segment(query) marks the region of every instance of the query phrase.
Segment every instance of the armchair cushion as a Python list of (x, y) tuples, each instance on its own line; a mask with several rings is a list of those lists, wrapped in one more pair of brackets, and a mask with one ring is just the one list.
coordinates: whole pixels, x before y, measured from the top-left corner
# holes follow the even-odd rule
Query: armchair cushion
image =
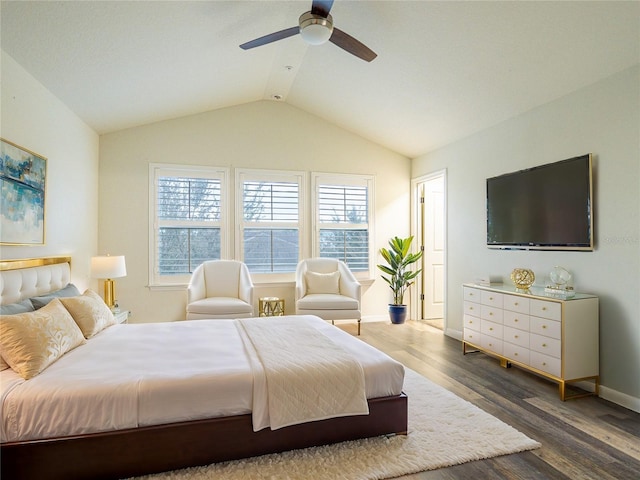
[(188, 305), (187, 310), (188, 314), (209, 314), (214, 313), (217, 315), (230, 315), (247, 314), (251, 315), (253, 313), (253, 309), (251, 305), (237, 298), (227, 297), (211, 297), (193, 302)]
[(310, 271), (305, 272), (305, 278), (307, 286), (306, 294), (340, 294), (340, 272), (338, 271), (327, 273), (321, 273)]
[(297, 305), (298, 310), (352, 310), (357, 311), (359, 308), (359, 302), (353, 298), (337, 294), (310, 294), (298, 300)]

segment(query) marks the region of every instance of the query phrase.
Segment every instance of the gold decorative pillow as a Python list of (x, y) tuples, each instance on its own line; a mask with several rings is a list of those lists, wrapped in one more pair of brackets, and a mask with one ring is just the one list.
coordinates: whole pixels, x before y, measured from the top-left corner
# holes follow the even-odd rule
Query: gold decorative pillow
[(61, 302), (71, 315), (80, 328), (85, 338), (90, 338), (107, 327), (116, 323), (114, 315), (98, 294), (90, 290), (86, 290), (82, 296), (60, 298)]
[(37, 375), (69, 351), (85, 342), (82, 332), (62, 303), (56, 298), (44, 307), (36, 311), (20, 314), (0, 316), (0, 353), (9, 366), (26, 380)]
[(310, 271), (306, 271), (305, 276), (307, 287), (307, 294), (340, 294), (339, 286), (340, 272), (338, 271), (327, 273), (319, 273)]

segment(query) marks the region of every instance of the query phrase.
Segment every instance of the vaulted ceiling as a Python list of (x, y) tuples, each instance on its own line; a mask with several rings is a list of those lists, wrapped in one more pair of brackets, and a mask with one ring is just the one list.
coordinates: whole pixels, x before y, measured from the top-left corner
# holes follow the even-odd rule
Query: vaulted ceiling
[(640, 2), (636, 1), (487, 1), (360, 1), (336, 0), (331, 10), (335, 26), (355, 37), (379, 55), (370, 64), (329, 43), (318, 46), (307, 45), (299, 35), (246, 51), (238, 45), (263, 35), (297, 25), (299, 15), (311, 8), (311, 0), (290, 1), (1, 1), (1, 48), (100, 134), (143, 124), (265, 99), (286, 102), (409, 157), (421, 155), (550, 101), (630, 67), (640, 62)]

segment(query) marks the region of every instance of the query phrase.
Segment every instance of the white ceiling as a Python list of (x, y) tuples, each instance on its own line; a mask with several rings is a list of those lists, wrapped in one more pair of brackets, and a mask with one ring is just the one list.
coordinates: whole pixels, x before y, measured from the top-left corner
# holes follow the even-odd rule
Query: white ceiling
[(1, 47), (99, 134), (157, 121), (280, 96), (282, 100), (407, 156), (414, 158), (595, 82), (640, 62), (640, 2), (594, 1), (507, 2), (365, 1), (336, 0), (331, 12), (335, 26), (359, 39), (379, 55), (371, 64), (363, 61), (329, 43), (319, 46), (306, 46), (299, 35), (245, 52), (237, 45), (263, 35), (297, 25), (298, 15), (310, 9), (311, 1), (1, 1)]

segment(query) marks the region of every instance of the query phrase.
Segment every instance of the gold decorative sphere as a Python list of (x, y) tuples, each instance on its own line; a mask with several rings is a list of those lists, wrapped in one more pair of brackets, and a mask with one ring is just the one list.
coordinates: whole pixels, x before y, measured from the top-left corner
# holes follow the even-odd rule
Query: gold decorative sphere
[(532, 286), (535, 281), (535, 275), (533, 271), (529, 269), (519, 268), (515, 268), (511, 274), (511, 279), (515, 285), (519, 289), (528, 289)]

